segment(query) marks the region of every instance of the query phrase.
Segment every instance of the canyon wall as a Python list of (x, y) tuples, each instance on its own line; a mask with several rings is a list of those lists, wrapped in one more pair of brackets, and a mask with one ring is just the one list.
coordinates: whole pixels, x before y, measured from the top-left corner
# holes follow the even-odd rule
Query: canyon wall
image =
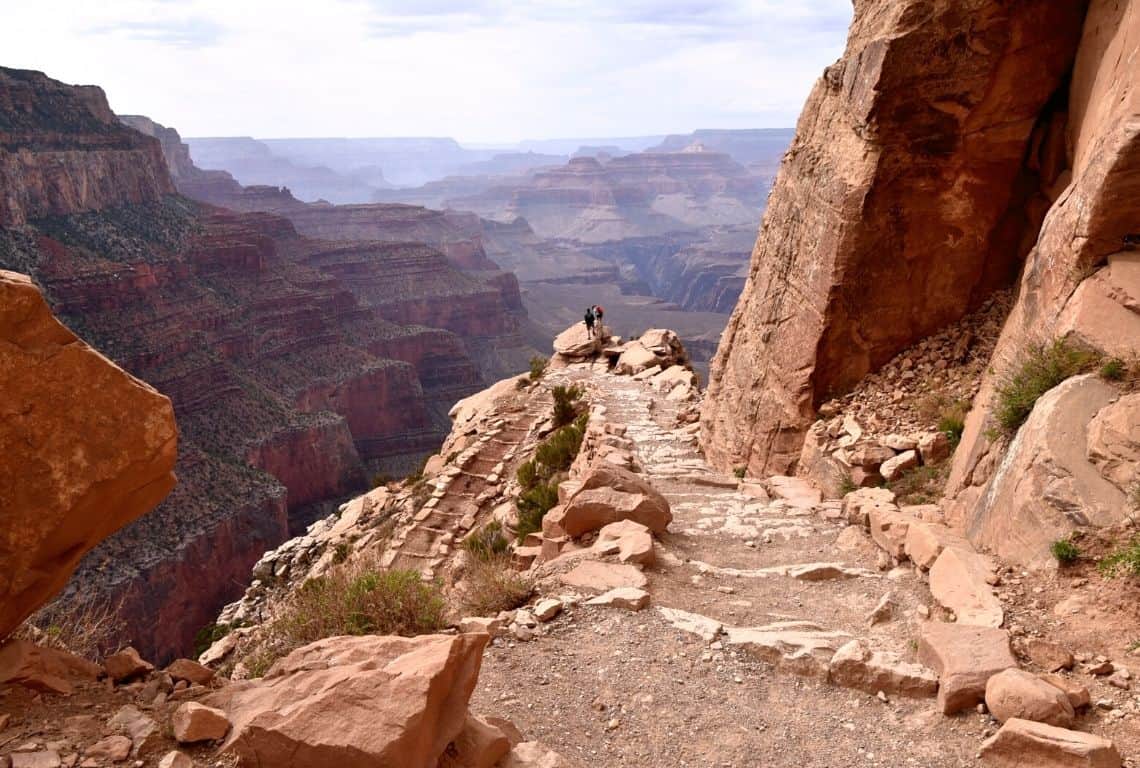
[[(177, 488), (153, 511), (106, 539), (83, 559), (63, 600), (97, 599), (117, 606), (131, 643), (157, 661), (187, 652), (195, 634), (235, 592), (258, 557), (310, 521), (315, 509), (363, 488), (376, 469), (409, 465), (439, 445), (451, 403), (481, 387), (487, 349), (522, 351), (518, 328), (523, 311), (516, 279), (494, 268), (467, 231), (475, 217), (443, 217), (398, 206), (379, 206), (370, 226), (396, 228), (388, 243), (341, 238), (335, 243), (304, 236), (286, 216), (256, 210), (230, 211), (180, 197), (172, 184), (223, 200), (255, 200), (265, 206), (308, 210), (283, 189), (244, 189), (227, 174), (195, 169), (177, 133), (140, 116), (115, 120), (99, 90), (66, 86), (38, 74), (1, 70), (0, 123), (5, 136), (0, 158), (18, 157), (20, 173), (4, 177), (5, 217), (0, 224), (0, 266), (30, 273), (59, 317), (120, 364), (169, 396), (181, 431)], [(524, 369), (526, 357), (516, 353), (511, 373)], [(328, 233), (352, 222), (332, 220)], [(35, 169), (54, 168), (48, 181)], [(431, 236), (433, 245), (408, 239)], [(160, 178), (150, 189), (139, 180)]]
[(102, 90), (94, 86), (65, 86), (37, 72), (0, 67), (0, 227), (20, 225), (30, 218), (98, 209), (109, 205), (152, 201), (174, 191), (158, 141), (122, 126), (111, 111)]
[(1140, 222), (1137, 212), (1140, 181), (1140, 3), (1117, 0), (1094, 0), (1090, 7), (1071, 79), (1063, 190), (1050, 210), (1021, 276), (1018, 299), (1005, 326), (957, 452), (947, 490), (949, 516), (975, 540), (1009, 558), (1032, 565), (1049, 563), (1048, 545), (1079, 527), (1113, 525), (1127, 518), (1140, 480), (1140, 398), (1091, 377), (1071, 380), (1044, 396), (1012, 441), (994, 436), (995, 390), (1032, 348), (1065, 337), (1110, 358), (1134, 362), (1140, 352)]
[(1081, 0), (1002, 3), (986, 0), (887, 3), (865, 0), (857, 3), (845, 55), (825, 72), (812, 91), (770, 197), (742, 297), (730, 320), (713, 363), (702, 419), (702, 443), (711, 461), (723, 468), (743, 466), (755, 474), (791, 471), (816, 407), (832, 395), (842, 393), (905, 347), (957, 319), (1014, 278), (1062, 178), (1067, 88), (1086, 6)]

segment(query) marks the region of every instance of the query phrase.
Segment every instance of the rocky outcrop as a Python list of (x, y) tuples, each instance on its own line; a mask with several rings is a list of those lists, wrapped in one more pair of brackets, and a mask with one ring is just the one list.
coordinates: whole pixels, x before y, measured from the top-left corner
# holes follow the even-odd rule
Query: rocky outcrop
[(1072, 68), (1084, 11), (1084, 2), (1031, 2), (1011, 6), (979, 0), (969, 3), (858, 3), (844, 58), (826, 70), (809, 99), (769, 201), (748, 280), (714, 361), (702, 421), (702, 442), (711, 460), (720, 467), (745, 466), (753, 473), (787, 472), (794, 466), (815, 409), (832, 395), (844, 392), (905, 347), (962, 316), (995, 289), (1008, 284), (1033, 240), (1062, 172), (1067, 77)]
[(113, 532), (153, 509), (169, 492), (174, 483), (177, 431), (170, 401), (90, 348), (53, 317), (42, 295), (28, 277), (0, 269), (0, 388), (4, 393), (0, 423), (0, 501), (4, 525), (0, 525), (0, 559), (5, 565), (0, 574), (0, 638), (8, 633), (63, 587), (83, 556)]
[[(1022, 273), (1019, 297), (1006, 324), (958, 449), (947, 489), (950, 519), (1001, 555), (1022, 563), (1039, 565), (1047, 560), (1046, 543), (1066, 535), (1075, 526), (1108, 524), (1123, 514), (1122, 494), (1137, 477), (1107, 454), (1136, 452), (1137, 439), (1118, 426), (1134, 422), (1135, 404), (1128, 398), (1119, 399), (1105, 385), (1089, 380), (1067, 382), (1042, 398), (1011, 444), (993, 437), (993, 412), (998, 384), (1019, 367), (1030, 348), (1066, 336), (1105, 355), (1133, 359), (1140, 330), (1140, 272), (1136, 255), (1137, 229), (1132, 202), (1140, 189), (1140, 87), (1132, 62), (1140, 52), (1140, 3), (1096, 0), (1090, 5), (1068, 92), (1069, 108), (1063, 191), (1052, 206)], [(1118, 425), (1111, 438), (1101, 427), (1110, 421)], [(1064, 446), (1056, 441), (1063, 429), (1071, 435)], [(1028, 462), (1036, 462), (1032, 472), (1018, 474)]]
[(113, 205), (153, 201), (174, 191), (158, 142), (121, 124), (110, 109), (102, 89), (94, 86), (72, 86), (54, 81), (39, 72), (0, 67), (0, 196), (0, 227), (17, 226), (32, 218), (94, 210)]

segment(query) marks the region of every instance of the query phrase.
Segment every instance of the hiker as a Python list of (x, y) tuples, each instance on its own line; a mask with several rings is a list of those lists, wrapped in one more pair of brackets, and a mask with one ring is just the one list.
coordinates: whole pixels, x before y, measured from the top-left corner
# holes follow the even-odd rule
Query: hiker
[(595, 308), (591, 306), (586, 311), (584, 317), (584, 321), (587, 328), (588, 338), (593, 338), (593, 333), (595, 321)]
[(591, 309), (595, 318), (596, 324), (598, 328), (598, 336), (602, 335), (604, 332), (603, 320), (604, 310), (600, 305), (593, 305)]

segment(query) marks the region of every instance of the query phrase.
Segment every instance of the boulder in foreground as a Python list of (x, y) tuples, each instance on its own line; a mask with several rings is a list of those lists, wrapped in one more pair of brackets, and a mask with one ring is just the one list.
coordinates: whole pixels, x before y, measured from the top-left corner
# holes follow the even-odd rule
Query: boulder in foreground
[(38, 289), (22, 274), (0, 270), (0, 409), (0, 499), (4, 500), (0, 535), (0, 637), (5, 636), (63, 587), (85, 553), (112, 533), (151, 510), (173, 488), (177, 430), (170, 400), (130, 375), (76, 337), (54, 318)]
[(222, 749), (235, 753), (244, 763), (279, 768), (375, 768), (380, 765), (407, 768), (434, 768), (446, 749), (462, 732), (468, 720), (467, 703), (476, 683), (488, 634), (478, 633), (453, 636), (430, 635), (413, 638), (368, 636), (327, 638), (302, 647), (275, 663), (263, 679), (234, 682), (204, 701), (225, 711), (233, 727)]
[(1120, 768), (1123, 760), (1112, 742), (1094, 735), (1021, 719), (1009, 719), (997, 733), (983, 744), (980, 754), (986, 765), (1002, 768)]

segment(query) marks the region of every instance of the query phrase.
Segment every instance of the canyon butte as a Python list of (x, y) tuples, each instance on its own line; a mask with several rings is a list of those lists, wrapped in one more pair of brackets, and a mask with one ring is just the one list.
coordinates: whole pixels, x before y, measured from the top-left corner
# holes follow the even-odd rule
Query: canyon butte
[[(224, 172), (197, 169), (176, 133), (144, 118), (116, 118), (98, 88), (66, 86), (37, 73), (0, 69), (0, 267), (0, 378), (13, 393), (0, 434), (6, 576), (0, 666), (0, 759), (13, 768), (65, 765), (442, 766), (881, 765), (1122, 768), (1140, 759), (1136, 512), (1140, 503), (1140, 1), (857, 0), (845, 54), (818, 79), (776, 177), (742, 289), (702, 389), (683, 335), (660, 327), (627, 337), (568, 318), (546, 363), (527, 366), (518, 279), (496, 268), (500, 234), (585, 255), (615, 209), (651, 228), (665, 212), (621, 195), (623, 174), (645, 171), (680, 197), (670, 216), (690, 212), (705, 180), (740, 174), (713, 151), (653, 152), (622, 158), (583, 157), (515, 179), (509, 192), (474, 189), (473, 214), (388, 202), (339, 206), (302, 202), (277, 186), (244, 187)], [(32, 611), (58, 612), (91, 588), (120, 600), (124, 625), (91, 649), (59, 643)], [(365, 470), (416, 450), (435, 451), (407, 480), (365, 483)]]

